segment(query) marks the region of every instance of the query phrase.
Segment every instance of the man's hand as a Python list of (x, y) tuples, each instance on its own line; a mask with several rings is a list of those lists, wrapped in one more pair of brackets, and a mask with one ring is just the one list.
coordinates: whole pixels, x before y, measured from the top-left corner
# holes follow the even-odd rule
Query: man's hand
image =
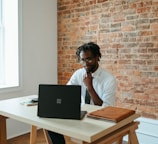
[(91, 98), (95, 105), (97, 105), (101, 106), (103, 102), (99, 97), (94, 88), (93, 87), (93, 83), (92, 82), (93, 80), (92, 73), (87, 73), (83, 80), (84, 83), (87, 88), (88, 91)]
[(92, 82), (93, 78), (91, 73), (87, 73), (83, 80), (84, 83), (87, 88), (87, 89), (91, 89), (93, 87)]

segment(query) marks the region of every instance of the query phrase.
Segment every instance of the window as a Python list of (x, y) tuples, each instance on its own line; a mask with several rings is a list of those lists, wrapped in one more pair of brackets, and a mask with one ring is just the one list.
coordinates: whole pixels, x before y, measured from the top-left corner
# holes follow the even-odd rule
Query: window
[(19, 44), (20, 46), (19, 39), (19, 32), (20, 28), (19, 23), (19, 0), (0, 0), (0, 89), (5, 88), (15, 87), (19, 86)]

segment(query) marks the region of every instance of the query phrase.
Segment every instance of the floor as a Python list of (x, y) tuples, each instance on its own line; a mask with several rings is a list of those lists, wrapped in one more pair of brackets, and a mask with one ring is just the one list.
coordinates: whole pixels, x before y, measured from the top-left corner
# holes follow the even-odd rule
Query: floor
[[(7, 143), (8, 144), (29, 144), (29, 142), (30, 134), (28, 134), (30, 133), (26, 134), (13, 138), (8, 140)], [(39, 131), (38, 129), (37, 136), (37, 140), (36, 144), (46, 144), (46, 142), (43, 131), (41, 128)], [(72, 142), (71, 142), (69, 137), (65, 137), (66, 143), (67, 144), (76, 144)], [(125, 142), (123, 142), (123, 144), (128, 144)]]
[[(29, 134), (22, 135), (8, 140), (7, 143), (8, 144), (29, 144), (29, 142), (30, 134), (28, 133)], [(46, 142), (43, 131), (41, 128), (39, 131), (38, 129), (37, 136), (37, 143), (35, 144), (46, 144)], [(69, 138), (67, 137), (65, 137), (66, 141), (66, 144), (76, 144), (72, 142), (71, 142)]]

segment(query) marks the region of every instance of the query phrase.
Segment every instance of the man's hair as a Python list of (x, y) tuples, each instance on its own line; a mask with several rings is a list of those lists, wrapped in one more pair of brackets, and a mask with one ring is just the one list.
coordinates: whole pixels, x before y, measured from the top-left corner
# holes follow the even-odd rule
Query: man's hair
[(90, 43), (86, 43), (79, 47), (78, 48), (76, 52), (76, 54), (78, 58), (79, 59), (80, 59), (80, 55), (81, 51), (86, 52), (87, 51), (91, 51), (95, 58), (97, 55), (100, 59), (101, 57), (100, 47), (96, 44), (93, 42), (88, 42)]

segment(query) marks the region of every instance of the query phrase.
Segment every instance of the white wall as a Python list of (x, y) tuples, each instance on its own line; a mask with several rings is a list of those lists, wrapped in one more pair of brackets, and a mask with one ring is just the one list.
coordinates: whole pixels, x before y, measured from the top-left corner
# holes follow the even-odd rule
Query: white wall
[[(139, 118), (135, 121), (139, 121), (140, 123), (137, 130), (136, 131), (137, 136), (138, 138), (139, 144), (158, 144), (158, 120), (151, 119), (142, 117)], [(127, 136), (123, 138), (125, 139), (124, 140), (127, 142), (128, 138)]]
[[(18, 90), (8, 92), (0, 93), (0, 99), (6, 99), (14, 97), (18, 97), (27, 95), (36, 94), (38, 93), (38, 83), (57, 83), (57, 0), (22, 0), (22, 58), (21, 62), (22, 66), (22, 88)], [(11, 119), (7, 120), (7, 136), (8, 138), (16, 136), (16, 135), (24, 133), (30, 130), (30, 126), (27, 125)]]
[(138, 139), (140, 144), (158, 144), (158, 120), (157, 120), (146, 118), (140, 117), (142, 118), (138, 118), (138, 120), (140, 123), (139, 127), (137, 131), (137, 133)]

